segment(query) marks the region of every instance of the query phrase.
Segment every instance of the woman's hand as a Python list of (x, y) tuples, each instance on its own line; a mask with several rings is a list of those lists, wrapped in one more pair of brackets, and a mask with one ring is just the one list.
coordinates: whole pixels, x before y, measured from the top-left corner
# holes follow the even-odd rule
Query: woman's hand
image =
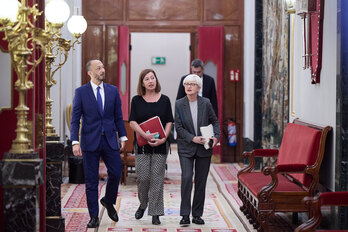
[(151, 147), (155, 147), (160, 145), (166, 142), (166, 138), (158, 139), (153, 138), (152, 140), (148, 141), (148, 143)]
[(191, 140), (195, 143), (204, 145), (206, 141), (206, 139), (204, 137), (200, 136), (196, 136)]
[(147, 133), (149, 134), (146, 133), (144, 137), (148, 142), (151, 142), (154, 138), (154, 136), (158, 133)]
[(209, 138), (213, 140), (213, 144), (212, 147), (215, 147), (216, 145), (219, 141), (217, 138), (213, 137)]

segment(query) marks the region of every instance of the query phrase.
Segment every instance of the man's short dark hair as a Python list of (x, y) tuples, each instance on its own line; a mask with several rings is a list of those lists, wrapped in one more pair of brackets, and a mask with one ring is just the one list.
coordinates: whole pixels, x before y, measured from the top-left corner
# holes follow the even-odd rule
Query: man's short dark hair
[(198, 59), (194, 59), (191, 64), (191, 67), (195, 67), (195, 68), (199, 67), (204, 68), (204, 64), (202, 60)]
[(86, 64), (86, 70), (87, 74), (89, 70), (90, 71), (91, 62), (94, 60), (89, 60)]

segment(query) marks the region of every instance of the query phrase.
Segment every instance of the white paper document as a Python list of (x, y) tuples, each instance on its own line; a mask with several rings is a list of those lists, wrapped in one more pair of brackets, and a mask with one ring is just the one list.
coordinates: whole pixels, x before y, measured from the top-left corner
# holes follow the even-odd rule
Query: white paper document
[(213, 127), (212, 124), (207, 125), (209, 126), (200, 127), (200, 129), (202, 136), (203, 137), (207, 140), (206, 141), (204, 145), (205, 149), (209, 150), (208, 149), (210, 148), (208, 142), (209, 144), (209, 138), (213, 137), (214, 135)]

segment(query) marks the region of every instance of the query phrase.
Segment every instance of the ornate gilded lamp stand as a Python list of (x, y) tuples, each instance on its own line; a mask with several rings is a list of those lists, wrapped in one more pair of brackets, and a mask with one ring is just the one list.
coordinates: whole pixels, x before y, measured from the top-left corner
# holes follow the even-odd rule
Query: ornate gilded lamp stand
[[(15, 83), (15, 88), (18, 92), (19, 96), (19, 101), (18, 105), (15, 109), (17, 116), (16, 138), (12, 143), (10, 153), (25, 153), (32, 152), (31, 142), (28, 138), (27, 117), (29, 108), (25, 104), (25, 93), (33, 87), (33, 83), (28, 79), (43, 58), (45, 53), (45, 47), (48, 41), (47, 37), (42, 29), (36, 28), (33, 24), (37, 18), (42, 13), (37, 10), (36, 6), (30, 8), (26, 6), (25, 0), (22, 0), (21, 4), (18, 10), (18, 21), (14, 22), (9, 19), (0, 19), (1, 26), (0, 29), (5, 35), (4, 39), (8, 41), (9, 44), (8, 49), (11, 56), (11, 63), (16, 72), (18, 79)], [(41, 50), (41, 55), (37, 60), (31, 61), (33, 50), (38, 48)], [(32, 67), (29, 69), (28, 64)], [(30, 16), (33, 20), (32, 24)]]
[[(51, 138), (48, 140), (59, 140), (54, 127), (52, 124), (52, 105), (53, 101), (51, 98), (50, 88), (57, 83), (56, 82), (53, 77), (56, 72), (66, 63), (70, 49), (77, 43), (79, 43), (79, 39), (86, 29), (87, 27), (87, 23), (83, 16), (73, 15), (69, 20), (67, 24), (69, 30), (75, 38), (75, 40), (72, 44), (70, 40), (62, 38), (61, 28), (70, 15), (70, 9), (67, 3), (62, 0), (50, 0), (47, 4), (45, 8), (46, 19), (45, 24), (45, 32), (49, 38), (49, 42), (46, 46), (46, 51), (45, 60), (46, 68), (45, 72), (46, 82), (46, 113), (45, 117), (46, 121), (45, 128), (46, 126), (46, 136)], [(64, 57), (58, 64), (55, 64), (55, 58), (62, 53)], [(61, 8), (60, 12), (56, 11)]]
[[(67, 40), (61, 37), (61, 29), (63, 25), (62, 23), (51, 23), (46, 20), (46, 24), (45, 29), (50, 39), (48, 44), (46, 46), (46, 51), (45, 60), (46, 68), (45, 72), (46, 80), (46, 134), (47, 137), (58, 137), (55, 130), (54, 126), (52, 124), (52, 105), (53, 101), (51, 98), (50, 90), (52, 86), (56, 84), (56, 80), (53, 78), (55, 73), (66, 63), (69, 53), (70, 49), (76, 44), (74, 43), (79, 43), (80, 34), (74, 34), (76, 39), (72, 44), (70, 40)], [(59, 54), (59, 53), (63, 53), (64, 57), (62, 61), (55, 65), (55, 59)]]
[[(29, 138), (27, 124), (27, 116), (29, 109), (26, 103), (26, 94), (29, 89), (33, 88), (33, 82), (28, 79), (45, 56), (45, 47), (48, 42), (48, 38), (43, 29), (35, 27), (35, 23), (41, 14), (38, 10), (36, 4), (32, 7), (28, 7), (25, 0), (21, 0), (20, 4), (17, 0), (7, 0), (5, 1), (0, 1), (0, 31), (4, 33), (4, 40), (8, 40), (8, 49), (11, 59), (11, 65), (14, 69), (17, 75), (17, 80), (13, 86), (18, 93), (18, 105), (14, 108), (17, 116), (16, 137), (13, 141), (9, 153), (5, 153), (0, 163), (0, 185), (4, 186), (3, 191), (3, 197), (4, 205), (3, 218), (4, 224), (0, 227), (5, 231), (21, 231), (25, 228), (26, 231), (38, 231), (37, 219), (38, 210), (42, 193), (39, 188), (44, 182), (44, 160), (39, 158), (39, 153), (33, 151), (32, 142)], [(40, 56), (36, 59), (34, 55), (34, 50), (39, 50)]]
[[(15, 109), (17, 117), (16, 139), (12, 143), (11, 149), (0, 162), (0, 185), (4, 186), (3, 197), (5, 208), (2, 228), (6, 231), (22, 231), (25, 227), (25, 231), (44, 231), (45, 228), (38, 228), (37, 220), (38, 216), (38, 209), (46, 211), (46, 218), (42, 218), (40, 212), (40, 226), (43, 219), (46, 219), (46, 230), (50, 231), (53, 227), (56, 231), (64, 231), (64, 219), (61, 215), (61, 204), (55, 200), (60, 199), (61, 169), (61, 162), (64, 158), (64, 143), (59, 141), (46, 141), (46, 192), (38, 191), (39, 187), (43, 184), (45, 176), (43, 162), (38, 153), (33, 151), (32, 142), (29, 138), (27, 124), (27, 116), (29, 109), (26, 103), (26, 92), (33, 87), (33, 83), (28, 79), (41, 61), (46, 58), (46, 84), (49, 109), (49, 124), (51, 124), (51, 102), (49, 89), (55, 82), (52, 78), (57, 69), (52, 71), (53, 62), (56, 56), (53, 52), (56, 45), (64, 52), (65, 56), (64, 62), (57, 66), (61, 67), (66, 61), (68, 52), (73, 45), (69, 40), (62, 39), (60, 31), (64, 21), (70, 16), (69, 6), (62, 0), (51, 0), (46, 4), (45, 11), (47, 22), (45, 29), (35, 27), (36, 19), (43, 13), (38, 11), (36, 3), (33, 7), (27, 7), (28, 3), (24, 0), (19, 3), (18, 0), (0, 0), (0, 32), (4, 32), (4, 39), (8, 41), (8, 48), (11, 58), (11, 62), (16, 72), (18, 79), (15, 83), (15, 88), (18, 93), (18, 105)], [(82, 16), (74, 16), (70, 19), (82, 19), (84, 20), (72, 20), (76, 30), (73, 34), (79, 36), (84, 32), (78, 33), (82, 29), (88, 27)], [(36, 60), (33, 55), (33, 51), (40, 49), (39, 56)], [(46, 205), (42, 205), (40, 198), (44, 198), (43, 194), (46, 194)], [(54, 128), (49, 127), (49, 135), (54, 134)], [(54, 21), (62, 16), (67, 17), (62, 21)], [(64, 9), (57, 7), (63, 4)]]
[[(70, 9), (66, 2), (62, 0), (51, 0), (46, 4), (45, 11), (46, 18), (45, 23), (45, 32), (49, 39), (48, 43), (45, 50), (45, 84), (46, 94), (45, 98), (46, 104), (45, 120), (46, 136), (46, 230), (49, 231), (55, 228), (55, 231), (64, 231), (65, 227), (65, 223), (61, 213), (61, 202), (56, 200), (61, 198), (62, 168), (62, 163), (64, 160), (64, 141), (60, 141), (60, 137), (56, 133), (55, 129), (52, 123), (52, 105), (53, 101), (51, 97), (51, 87), (55, 85), (56, 81), (54, 78), (55, 73), (66, 63), (70, 49), (77, 43), (79, 43), (78, 39), (87, 27), (87, 23), (83, 16), (79, 16), (75, 15), (70, 18), (68, 22), (68, 29), (73, 34), (76, 39), (73, 43), (69, 40), (62, 38), (61, 30), (65, 21), (66, 21), (70, 14)], [(57, 63), (55, 59), (63, 54), (63, 58)], [(71, 31), (71, 25), (74, 25), (73, 29)], [(59, 11), (56, 9), (62, 9)]]

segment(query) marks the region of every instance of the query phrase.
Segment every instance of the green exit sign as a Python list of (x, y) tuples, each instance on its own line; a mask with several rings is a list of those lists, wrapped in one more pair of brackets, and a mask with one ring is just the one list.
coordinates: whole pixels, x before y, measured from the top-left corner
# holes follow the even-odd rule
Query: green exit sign
[(164, 57), (152, 57), (151, 59), (151, 63), (154, 64), (165, 64), (166, 62), (166, 58)]

